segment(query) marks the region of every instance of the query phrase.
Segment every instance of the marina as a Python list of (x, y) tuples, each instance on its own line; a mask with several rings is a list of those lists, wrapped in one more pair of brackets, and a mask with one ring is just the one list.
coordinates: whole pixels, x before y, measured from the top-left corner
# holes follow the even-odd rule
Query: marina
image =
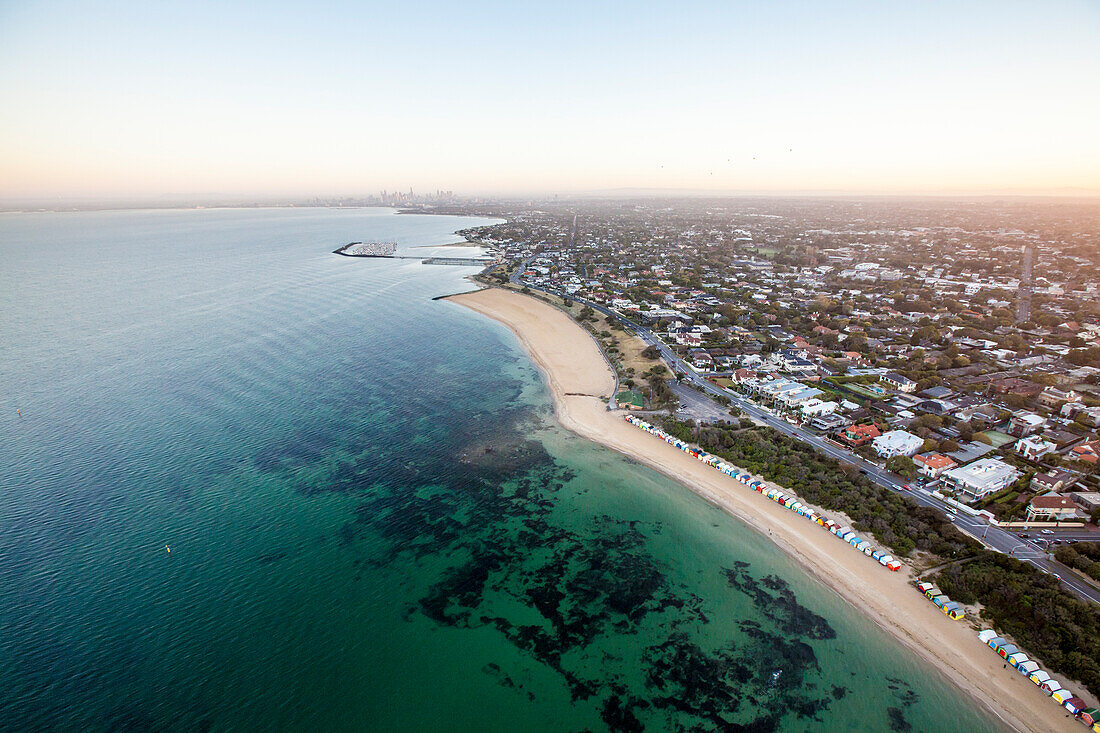
[(397, 248), (397, 241), (369, 241), (367, 242), (353, 242), (346, 244), (334, 251), (335, 254), (351, 257), (393, 257)]
[(425, 257), (411, 255), (397, 255), (397, 241), (371, 241), (369, 242), (350, 242), (333, 251), (334, 254), (349, 257), (391, 259), (403, 259), (420, 260), (422, 264), (435, 265), (466, 266), (484, 267), (497, 261), (490, 258), (476, 257), (431, 256)]

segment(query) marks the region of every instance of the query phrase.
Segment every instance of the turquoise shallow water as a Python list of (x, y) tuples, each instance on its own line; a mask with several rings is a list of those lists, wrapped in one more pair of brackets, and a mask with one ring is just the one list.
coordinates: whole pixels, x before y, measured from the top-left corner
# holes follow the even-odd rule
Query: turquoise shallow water
[(557, 428), (540, 377), (506, 329), (434, 296), (465, 289), (466, 269), (333, 256), (335, 246), (355, 239), (398, 236), (403, 247), (446, 244), (455, 230), (480, 220), (396, 215), (386, 210), (296, 210), (282, 209), (0, 215), (0, 589), (0, 727), (9, 729), (138, 730), (993, 730), (997, 727), (945, 682), (752, 531), (655, 473)]

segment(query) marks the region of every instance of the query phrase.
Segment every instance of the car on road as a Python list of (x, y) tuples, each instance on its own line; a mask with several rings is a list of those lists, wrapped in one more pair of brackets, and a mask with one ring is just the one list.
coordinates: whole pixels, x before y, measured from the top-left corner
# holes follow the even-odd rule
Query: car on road
[(1048, 529), (1045, 529), (1041, 530), (1042, 535), (1043, 534), (1051, 535), (1055, 533), (1052, 530)]
[(1019, 532), (1018, 537), (1022, 539), (1027, 539), (1031, 536), (1027, 533), (1020, 533)]
[(903, 484), (902, 488), (907, 491), (912, 491), (913, 489), (911, 485), (909, 484)]

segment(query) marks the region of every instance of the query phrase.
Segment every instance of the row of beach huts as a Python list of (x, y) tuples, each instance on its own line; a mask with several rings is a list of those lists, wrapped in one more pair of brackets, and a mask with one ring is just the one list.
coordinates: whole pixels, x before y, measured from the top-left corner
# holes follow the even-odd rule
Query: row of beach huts
[(992, 649), (1014, 669), (1024, 675), (1044, 692), (1083, 723), (1090, 726), (1093, 731), (1100, 733), (1100, 710), (1093, 707), (1087, 707), (1087, 703), (1065, 688), (1048, 673), (1040, 669), (1038, 663), (1029, 659), (1026, 654), (991, 629), (979, 631), (978, 638)]
[[(892, 571), (897, 571), (902, 564), (887, 554), (875, 549), (853, 531), (821, 515), (792, 496), (766, 486), (764, 481), (741, 472), (720, 459), (691, 444), (674, 437), (637, 417), (625, 415), (628, 422), (737, 480), (779, 504), (821, 526), (859, 551), (871, 557)], [(1009, 664), (1039, 687), (1078, 719), (1100, 733), (1100, 710), (1086, 706), (1085, 702), (1063, 687), (1024, 653), (991, 630), (984, 630), (978, 634), (979, 639), (999, 654)], [(917, 589), (954, 621), (965, 618), (965, 611), (932, 583), (917, 583)]]
[(945, 615), (954, 620), (960, 620), (965, 617), (965, 613), (959, 603), (953, 601), (938, 588), (934, 584), (926, 582), (917, 583), (917, 589), (921, 592), (941, 610)]
[(858, 536), (856, 532), (818, 513), (793, 496), (767, 486), (764, 481), (742, 472), (713, 455), (691, 444), (677, 438), (635, 416), (625, 415), (626, 421), (722, 472), (784, 507), (819, 525), (857, 550), (870, 557), (891, 571), (898, 571), (902, 564), (890, 555), (873, 547), (871, 543)]

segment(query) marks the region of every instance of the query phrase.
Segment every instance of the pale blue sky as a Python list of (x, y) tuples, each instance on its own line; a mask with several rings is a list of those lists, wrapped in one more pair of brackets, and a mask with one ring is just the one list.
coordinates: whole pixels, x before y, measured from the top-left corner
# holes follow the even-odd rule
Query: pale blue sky
[(1100, 191), (1100, 2), (558, 3), (534, 6), (522, 3), (115, 3), (0, 2), (0, 196), (196, 193), (353, 194), (388, 188), (450, 188), (463, 192), (533, 192), (645, 187), (756, 191)]

